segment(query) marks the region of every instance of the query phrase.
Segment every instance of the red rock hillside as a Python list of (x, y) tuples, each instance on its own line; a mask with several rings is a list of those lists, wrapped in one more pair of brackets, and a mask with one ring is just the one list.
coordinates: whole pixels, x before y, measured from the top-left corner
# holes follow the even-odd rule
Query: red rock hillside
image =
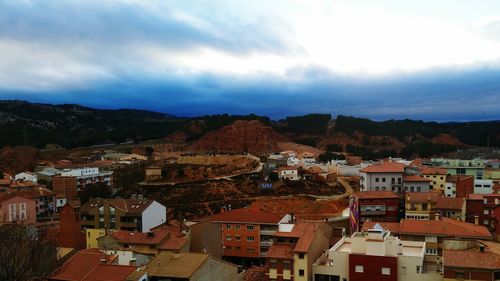
[(31, 170), (35, 167), (37, 158), (39, 152), (37, 148), (26, 146), (17, 146), (13, 147), (5, 147), (0, 150), (0, 172), (3, 172), (11, 174), (15, 174), (27, 170)]
[(290, 141), (287, 138), (275, 132), (271, 127), (267, 126), (256, 120), (247, 121), (243, 120), (238, 120), (231, 124), (223, 127), (221, 129), (207, 133), (200, 139), (191, 145), (190, 150), (201, 152), (245, 152), (243, 151), (256, 154), (279, 150), (278, 143)]
[(437, 144), (443, 144), (452, 145), (456, 147), (466, 147), (466, 145), (456, 138), (455, 137), (448, 134), (439, 134), (432, 139), (431, 142)]

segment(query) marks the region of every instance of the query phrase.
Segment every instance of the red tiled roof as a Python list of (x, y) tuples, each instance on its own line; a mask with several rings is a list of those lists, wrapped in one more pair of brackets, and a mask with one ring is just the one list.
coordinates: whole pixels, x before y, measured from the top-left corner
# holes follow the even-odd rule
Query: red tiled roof
[(431, 182), (432, 180), (422, 177), (418, 175), (404, 175), (403, 178), (403, 182)]
[(360, 172), (371, 173), (403, 173), (404, 171), (404, 164), (397, 162), (381, 162), (383, 163), (374, 164), (366, 167), (360, 170)]
[(421, 158), (417, 158), (413, 160), (410, 164), (410, 166), (418, 167), (422, 166), (422, 160)]
[(483, 200), (484, 196), (484, 194), (471, 194), (473, 193), (467, 195), (467, 200)]
[(435, 167), (423, 166), (420, 168), (420, 172), (424, 175), (445, 175), (447, 174), (447, 170), (443, 168)]
[(459, 221), (447, 218), (443, 218), (439, 220), (421, 220), (405, 219), (401, 220), (400, 231), (401, 234), (419, 235), (432, 235), (450, 237), (475, 238), (480, 239), (492, 239), (491, 234), (485, 226)]
[(170, 233), (168, 229), (162, 229), (164, 230), (155, 231), (150, 233), (134, 232), (121, 230), (115, 231), (111, 233), (111, 237), (118, 241), (119, 243), (128, 244), (156, 245), (160, 243), (164, 239), (166, 238), (169, 233)]
[(298, 170), (298, 167), (294, 166), (286, 166), (278, 168), (278, 171), (293, 170)]
[(406, 192), (405, 197), (405, 202), (408, 203), (426, 203), (430, 202), (431, 203), (437, 203), (438, 199), (443, 196), (442, 195), (437, 189), (436, 191), (422, 192)]
[(446, 182), (455, 182), (463, 180), (474, 176), (464, 175), (447, 175), (446, 180)]
[(452, 210), (461, 210), (464, 204), (465, 204), (463, 198), (440, 197), (437, 202), (435, 209)]
[(354, 195), (360, 199), (368, 199), (387, 198), (399, 198), (397, 194), (395, 192), (391, 191), (366, 191), (362, 192), (358, 192)]
[(297, 242), (294, 249), (295, 252), (307, 252), (309, 249), (313, 240), (317, 233), (323, 225), (321, 223), (299, 222), (300, 223), (295, 223), (291, 231), (287, 232), (279, 231), (275, 233), (275, 237), (291, 237), (298, 238)]
[(393, 234), (398, 234), (400, 229), (400, 223), (398, 222), (379, 222), (367, 221), (363, 223), (361, 231), (366, 231), (373, 228), (376, 224), (379, 224), (382, 228), (387, 229)]
[(260, 210), (241, 208), (243, 209), (236, 209), (222, 212), (211, 216), (211, 220), (214, 222), (221, 222), (244, 223), (267, 224), (277, 224), (285, 215), (278, 213), (273, 213), (258, 211)]
[(52, 280), (80, 281), (97, 265), (101, 262), (100, 260), (104, 258), (105, 255), (97, 249), (85, 249), (80, 251), (73, 256), (60, 267), (57, 273), (48, 278)]
[(133, 272), (137, 269), (135, 266), (119, 265), (102, 264), (98, 264), (81, 280), (84, 281), (123, 281)]
[(445, 267), (464, 268), (470, 269), (471, 268), (477, 269), (498, 270), (500, 267), (500, 255), (494, 252), (487, 250), (483, 252), (476, 250), (443, 250), (443, 263)]
[(154, 200), (144, 199), (141, 200), (137, 199), (93, 199), (81, 206), (81, 212), (85, 212), (95, 208), (100, 208), (98, 207), (103, 206), (106, 201), (110, 205), (123, 211), (127, 213), (141, 214), (145, 209), (147, 209)]
[(288, 243), (274, 243), (269, 249), (267, 253), (266, 258), (274, 258), (287, 259), (291, 259), (293, 258), (295, 245)]

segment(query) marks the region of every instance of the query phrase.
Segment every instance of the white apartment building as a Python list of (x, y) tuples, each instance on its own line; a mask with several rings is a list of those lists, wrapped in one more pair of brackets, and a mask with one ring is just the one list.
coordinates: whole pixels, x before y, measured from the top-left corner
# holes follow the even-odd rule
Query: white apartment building
[(360, 191), (377, 191), (382, 190), (391, 191), (402, 192), (403, 182), (404, 168), (404, 164), (399, 163), (395, 162), (384, 161), (384, 162), (379, 163), (368, 166), (364, 168), (359, 171), (360, 175)]
[(490, 178), (490, 180), (481, 180), (475, 179), (474, 182), (474, 193), (477, 194), (492, 194), (493, 192), (493, 182)]

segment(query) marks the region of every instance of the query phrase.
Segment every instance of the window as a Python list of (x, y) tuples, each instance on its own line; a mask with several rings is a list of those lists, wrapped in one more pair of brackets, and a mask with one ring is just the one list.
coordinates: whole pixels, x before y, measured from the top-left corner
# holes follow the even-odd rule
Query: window
[(304, 253), (299, 253), (298, 257), (299, 255), (299, 259), (304, 259)]
[(226, 246), (226, 250), (230, 250), (228, 251), (232, 250), (232, 247), (231, 246)]
[(356, 265), (355, 268), (355, 272), (358, 273), (363, 273), (364, 271), (364, 266), (360, 265)]
[(26, 220), (27, 218), (26, 207), (26, 203), (20, 203), (19, 206), (19, 216), (21, 220)]
[(247, 241), (249, 242), (253, 242), (254, 241), (254, 237), (252, 236), (247, 236)]
[(240, 229), (240, 225), (238, 223), (236, 226), (235, 224), (235, 229), (238, 230)]
[(382, 267), (381, 270), (381, 274), (384, 275), (388, 275), (392, 274), (389, 272), (391, 272), (390, 268), (384, 267)]
[(236, 246), (236, 251), (240, 251), (241, 249), (241, 247), (240, 246)]
[(238, 235), (236, 235), (235, 238), (236, 241), (240, 241), (240, 236)]
[(416, 273), (422, 273), (422, 269), (421, 266), (416, 266)]
[(270, 268), (271, 268), (275, 269), (277, 266), (277, 262), (275, 260), (271, 260), (269, 264)]
[(375, 181), (378, 182), (379, 182), (379, 178), (375, 178)]
[(382, 182), (386, 182), (386, 178), (382, 178)]
[(247, 231), (253, 231), (254, 230), (254, 226), (252, 225), (247, 225), (246, 229), (247, 227)]
[(289, 270), (291, 269), (291, 265), (290, 262), (284, 261), (283, 264), (283, 270)]
[(404, 266), (400, 268), (402, 269), (400, 271), (402, 275), (405, 275), (406, 273), (406, 267)]
[(490, 224), (489, 223), (489, 220), (484, 220), (483, 224), (486, 225)]
[(226, 224), (226, 229), (231, 229), (231, 224)]
[(426, 248), (426, 254), (431, 255), (437, 255), (437, 249), (430, 248)]
[(249, 253), (253, 253), (256, 251), (252, 248), (247, 248), (247, 252)]
[(421, 187), (419, 185), (417, 188), (417, 192), (421, 192)]
[(299, 269), (299, 276), (304, 276), (305, 273), (303, 269)]
[(488, 215), (488, 210), (484, 210), (483, 214), (484, 212), (484, 215)]
[(230, 241), (231, 239), (231, 235), (226, 235), (226, 240)]

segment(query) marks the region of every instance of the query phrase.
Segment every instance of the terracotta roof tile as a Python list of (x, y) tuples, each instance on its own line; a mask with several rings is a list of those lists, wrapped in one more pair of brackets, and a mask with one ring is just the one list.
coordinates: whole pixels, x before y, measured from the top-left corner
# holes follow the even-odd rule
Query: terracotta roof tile
[(467, 200), (483, 200), (484, 196), (484, 194), (468, 194), (467, 196)]
[(154, 277), (186, 278), (190, 278), (209, 258), (209, 254), (195, 253), (181, 253), (175, 254), (171, 252), (162, 252), (157, 256), (147, 265), (146, 270), (149, 276)]
[(93, 199), (81, 206), (80, 212), (86, 212), (94, 208), (98, 208), (104, 205), (106, 201), (108, 204), (125, 212), (126, 213), (138, 214), (142, 214), (143, 211), (148, 208), (150, 204), (154, 202), (154, 200), (146, 199), (138, 200), (140, 199)]
[(379, 222), (367, 221), (363, 223), (361, 231), (366, 231), (373, 228), (376, 224), (379, 224), (382, 228), (387, 229), (393, 234), (399, 234), (400, 227), (400, 223), (398, 222)]
[(136, 270), (135, 266), (118, 265), (102, 264), (98, 264), (81, 280), (84, 281), (124, 281), (132, 273)]
[(439, 191), (435, 190), (437, 191), (421, 192), (406, 192), (405, 197), (405, 202), (408, 203), (429, 203), (427, 202), (433, 203), (437, 203), (439, 199), (442, 195)]
[(433, 180), (425, 178), (418, 175), (404, 175), (403, 178), (403, 182), (430, 182)]
[(472, 268), (476, 269), (499, 270), (500, 268), (500, 254), (486, 250), (482, 252), (476, 249), (477, 250), (443, 250), (443, 263), (444, 267), (463, 268), (471, 269)]
[(293, 258), (295, 245), (288, 243), (274, 243), (269, 249), (267, 253), (266, 258), (274, 258), (287, 259), (291, 259)]
[(95, 266), (101, 262), (100, 260), (104, 258), (104, 254), (97, 249), (86, 249), (78, 252), (62, 265), (56, 273), (49, 278), (52, 280), (57, 280), (78, 281), (82, 280)]
[(474, 177), (473, 176), (465, 175), (447, 175), (446, 180), (446, 182), (455, 182), (470, 178), (470, 177)]
[(439, 220), (424, 220), (402, 219), (400, 227), (400, 234), (421, 235), (432, 235), (448, 237), (473, 238), (482, 239), (492, 239), (491, 234), (485, 226), (459, 221), (447, 218), (443, 218)]
[(273, 213), (258, 211), (260, 210), (242, 208), (244, 209), (236, 209), (224, 212), (210, 216), (213, 222), (225, 222), (244, 223), (267, 224), (277, 224), (285, 215), (278, 213)]
[(443, 168), (437, 167), (422, 166), (420, 169), (420, 172), (424, 175), (445, 175), (447, 174), (447, 170)]
[(452, 210), (461, 210), (465, 202), (463, 198), (440, 197), (437, 202), (435, 209)]
[(360, 170), (360, 172), (371, 173), (403, 173), (405, 165), (401, 163), (397, 162), (388, 162), (384, 161), (384, 162), (368, 166)]

